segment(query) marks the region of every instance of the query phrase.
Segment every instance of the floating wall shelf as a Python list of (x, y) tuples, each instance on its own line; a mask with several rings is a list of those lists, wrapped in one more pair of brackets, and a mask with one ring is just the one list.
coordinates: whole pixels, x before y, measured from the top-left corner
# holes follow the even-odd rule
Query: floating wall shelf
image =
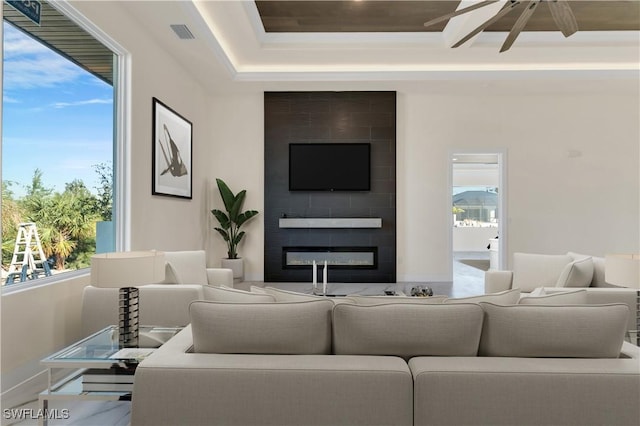
[(382, 218), (279, 218), (279, 228), (382, 228)]

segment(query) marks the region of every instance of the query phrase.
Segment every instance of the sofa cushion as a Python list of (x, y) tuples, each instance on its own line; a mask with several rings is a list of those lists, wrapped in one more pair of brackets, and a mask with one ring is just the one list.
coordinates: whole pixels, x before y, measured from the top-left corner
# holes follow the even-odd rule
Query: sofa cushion
[(538, 287), (550, 287), (555, 286), (563, 268), (573, 260), (569, 255), (552, 255), (521, 253), (514, 253), (513, 258), (513, 277), (512, 288), (519, 288), (524, 292), (529, 292)]
[(203, 290), (204, 300), (224, 302), (247, 303), (271, 303), (275, 302), (275, 298), (273, 296), (264, 294), (258, 294), (222, 286), (218, 287), (214, 286), (204, 285)]
[(365, 306), (346, 304), (336, 305), (333, 311), (333, 335), (334, 353), (345, 355), (387, 355), (398, 356), (408, 359), (414, 356), (476, 356), (482, 327), (483, 310), (478, 304), (403, 304)]
[(594, 270), (593, 261), (591, 257), (585, 257), (585, 258), (574, 260), (564, 267), (560, 275), (556, 284), (557, 287), (590, 287), (593, 278)]
[(196, 301), (190, 304), (190, 313), (193, 336), (194, 352), (207, 353), (270, 354), (331, 354), (331, 310), (334, 304), (327, 300), (305, 302), (250, 304), (211, 302), (207, 301)]
[(462, 298), (448, 298), (442, 303), (470, 303), (489, 302), (500, 305), (510, 305), (517, 304), (519, 300), (521, 292), (519, 288), (508, 290), (496, 293)]
[(479, 356), (516, 357), (596, 358), (616, 358), (620, 353), (625, 333), (629, 308), (623, 304), (574, 306), (529, 306), (525, 305), (503, 306), (483, 302), (479, 304), (485, 311)]
[(250, 290), (252, 293), (263, 294), (268, 294), (265, 289), (266, 288), (258, 286), (252, 285), (250, 286)]
[(315, 295), (301, 293), (290, 291), (282, 290), (271, 287), (264, 287), (263, 289), (266, 294), (270, 294), (274, 297), (276, 301), (281, 302), (290, 302), (307, 301), (322, 300), (326, 300), (324, 297)]
[(551, 294), (547, 294), (544, 290), (544, 288), (540, 288), (530, 294), (520, 298), (519, 304), (528, 305), (583, 305), (588, 303), (587, 296), (587, 289), (573, 290), (569, 290)]

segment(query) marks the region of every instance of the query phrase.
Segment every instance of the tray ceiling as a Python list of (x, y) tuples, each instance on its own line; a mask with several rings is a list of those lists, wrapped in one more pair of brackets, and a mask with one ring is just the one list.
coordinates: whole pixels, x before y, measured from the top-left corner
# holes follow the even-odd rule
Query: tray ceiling
[[(460, 1), (379, 1), (375, 0), (363, 1), (282, 1), (268, 0), (255, 2), (266, 33), (277, 32), (287, 33), (306, 32), (440, 32), (446, 27), (447, 21), (425, 28), (423, 23), (456, 10)], [(640, 2), (636, 0), (627, 1), (601, 0), (573, 1), (569, 3), (578, 23), (579, 31), (619, 31), (640, 30)], [(558, 31), (554, 22), (548, 7), (539, 7), (527, 24), (525, 31)], [(484, 31), (509, 31), (513, 26), (528, 2), (525, 1), (508, 14), (489, 27)]]

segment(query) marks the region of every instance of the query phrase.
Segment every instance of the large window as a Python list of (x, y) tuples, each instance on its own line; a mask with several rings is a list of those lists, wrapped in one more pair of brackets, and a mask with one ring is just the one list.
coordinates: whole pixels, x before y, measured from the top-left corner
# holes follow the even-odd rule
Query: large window
[(115, 249), (114, 214), (114, 86), (114, 54), (58, 11), (43, 3), (41, 24), (36, 26), (4, 3), (2, 145), (2, 285), (6, 286), (89, 266), (90, 258), (96, 251), (111, 251)]

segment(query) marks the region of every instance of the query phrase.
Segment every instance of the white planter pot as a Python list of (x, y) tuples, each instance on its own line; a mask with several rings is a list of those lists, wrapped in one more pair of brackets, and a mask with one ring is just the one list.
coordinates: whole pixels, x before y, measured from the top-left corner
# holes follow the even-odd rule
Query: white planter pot
[(234, 283), (243, 282), (244, 280), (244, 263), (242, 258), (234, 259), (223, 258), (221, 261), (221, 267), (224, 268), (231, 269), (233, 272)]

